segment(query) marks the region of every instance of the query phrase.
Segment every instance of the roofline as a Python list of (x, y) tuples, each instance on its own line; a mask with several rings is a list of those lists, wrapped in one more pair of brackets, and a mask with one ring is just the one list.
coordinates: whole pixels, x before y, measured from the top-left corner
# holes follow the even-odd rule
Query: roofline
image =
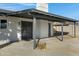
[(67, 17), (55, 14), (46, 12), (44, 11), (39, 10), (35, 9), (27, 9), (31, 12), (38, 12), (43, 14), (48, 15), (59, 18), (64, 19), (71, 21), (77, 22), (78, 20)]
[(50, 13), (36, 9), (32, 8), (30, 9), (23, 10), (21, 11), (16, 11), (19, 12), (26, 12), (33, 13), (31, 12), (40, 13), (46, 15), (55, 17), (67, 20), (68, 21), (77, 22), (78, 20), (71, 18), (59, 15), (51, 13)]
[[(54, 17), (62, 19), (65, 19), (66, 21), (77, 22), (78, 22), (78, 20), (67, 17), (62, 16), (51, 13), (50, 13), (43, 11), (32, 8), (31, 9), (27, 9), (23, 10), (10, 13), (9, 14), (22, 13), (32, 13), (30, 14), (37, 13), (42, 14), (48, 16)], [(7, 14), (8, 14), (8, 13), (7, 12)]]

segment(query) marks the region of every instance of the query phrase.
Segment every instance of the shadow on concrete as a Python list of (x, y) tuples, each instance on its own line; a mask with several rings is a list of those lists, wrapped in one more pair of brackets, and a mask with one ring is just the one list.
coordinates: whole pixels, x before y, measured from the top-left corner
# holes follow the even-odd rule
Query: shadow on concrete
[[(54, 35), (58, 40), (63, 41), (62, 38), (58, 38), (60, 37), (57, 37), (62, 35), (61, 32), (62, 31), (56, 31), (54, 34)], [(70, 34), (68, 33), (70, 32), (63, 32), (63, 36), (66, 35)]]
[[(61, 36), (61, 31), (56, 31), (54, 34), (54, 36)], [(70, 33), (68, 32), (63, 32), (63, 35), (68, 35)]]
[(24, 41), (31, 41), (33, 39), (21, 39)]
[(64, 41), (62, 39), (56, 36), (57, 39), (61, 41)]
[(0, 49), (1, 49), (8, 46), (12, 44), (13, 43), (18, 42), (20, 41), (13, 41), (15, 42), (10, 42), (0, 45)]
[(39, 37), (36, 43), (36, 49), (39, 43), (40, 39)]
[(69, 37), (74, 38), (74, 36), (70, 35), (68, 35)]

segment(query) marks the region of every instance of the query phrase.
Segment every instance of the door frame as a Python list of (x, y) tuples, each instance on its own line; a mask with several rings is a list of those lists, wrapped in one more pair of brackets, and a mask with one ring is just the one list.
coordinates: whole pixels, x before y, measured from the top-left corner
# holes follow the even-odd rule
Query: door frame
[(48, 23), (48, 37), (51, 37), (51, 23)]
[(32, 35), (31, 33), (32, 38), (30, 39), (33, 39), (33, 22), (27, 21), (21, 21), (21, 40), (23, 40), (22, 28), (23, 24), (22, 26), (22, 22), (27, 22), (32, 23)]

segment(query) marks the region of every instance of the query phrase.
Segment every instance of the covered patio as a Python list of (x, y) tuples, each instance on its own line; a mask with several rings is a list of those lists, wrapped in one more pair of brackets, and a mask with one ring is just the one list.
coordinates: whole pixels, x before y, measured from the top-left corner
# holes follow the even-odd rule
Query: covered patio
[[(72, 22), (74, 25), (74, 39), (76, 36), (76, 24), (77, 20), (65, 17), (53, 14), (42, 11), (34, 9), (26, 9), (28, 10), (24, 10), (11, 13), (7, 14), (7, 16), (11, 16), (24, 18), (28, 18), (33, 19), (33, 47), (35, 50), (36, 46), (36, 42), (37, 44), (36, 39), (37, 39), (36, 36), (36, 20), (38, 20), (42, 19), (47, 20), (53, 22), (59, 22), (60, 23), (59, 26), (62, 26), (61, 27), (61, 36), (60, 40), (63, 41), (64, 40), (63, 35), (64, 35), (63, 32), (63, 26), (68, 26), (69, 24), (70, 23), (66, 24), (66, 22)], [(54, 26), (58, 26), (58, 25), (52, 25)]]

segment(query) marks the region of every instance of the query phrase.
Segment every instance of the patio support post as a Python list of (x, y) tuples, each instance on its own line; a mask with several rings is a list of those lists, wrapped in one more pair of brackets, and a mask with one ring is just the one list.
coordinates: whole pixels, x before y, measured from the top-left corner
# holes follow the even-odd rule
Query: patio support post
[(54, 36), (54, 27), (52, 23), (52, 36)]
[(61, 30), (61, 41), (63, 41), (63, 23), (62, 21)]
[(74, 39), (76, 36), (76, 22), (74, 22)]
[(33, 49), (37, 48), (36, 47), (36, 18), (37, 17), (33, 16)]

